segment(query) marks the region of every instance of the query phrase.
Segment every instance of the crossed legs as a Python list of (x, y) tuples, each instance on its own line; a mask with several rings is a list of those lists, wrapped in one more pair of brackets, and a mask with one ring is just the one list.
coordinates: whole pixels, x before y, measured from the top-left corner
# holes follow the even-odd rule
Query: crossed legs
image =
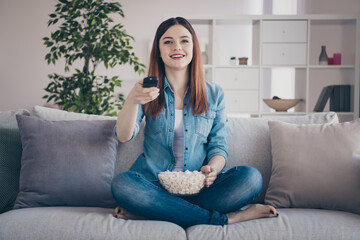
[(274, 217), (278, 215), (276, 209), (271, 206), (258, 204), (252, 205), (245, 210), (239, 211), (240, 208), (247, 205), (257, 198), (260, 193), (262, 185), (262, 176), (255, 168), (244, 166), (232, 168), (225, 173), (219, 174), (215, 182), (210, 187), (205, 189), (195, 196), (181, 198), (172, 195), (162, 188), (158, 182), (151, 182), (144, 178), (141, 174), (129, 171), (121, 173), (112, 181), (112, 190), (114, 198), (121, 207), (116, 208), (114, 216), (118, 218), (129, 219), (144, 219), (161, 220), (173, 222), (181, 226), (186, 227), (198, 224), (205, 224), (224, 225), (258, 218), (269, 217)]

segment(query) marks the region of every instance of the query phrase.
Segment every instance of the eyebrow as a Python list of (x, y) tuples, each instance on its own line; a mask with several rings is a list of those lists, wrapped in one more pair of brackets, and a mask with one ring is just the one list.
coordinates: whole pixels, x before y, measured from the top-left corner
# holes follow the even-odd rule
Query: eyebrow
[[(167, 37), (162, 38), (162, 40), (169, 39), (173, 39), (173, 37), (171, 37), (167, 36)], [(189, 38), (190, 40), (190, 37), (186, 35), (179, 37), (182, 38)]]

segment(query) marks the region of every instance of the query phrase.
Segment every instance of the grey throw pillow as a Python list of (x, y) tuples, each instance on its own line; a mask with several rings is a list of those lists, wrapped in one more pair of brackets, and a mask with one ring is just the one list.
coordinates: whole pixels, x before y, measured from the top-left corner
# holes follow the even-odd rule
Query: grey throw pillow
[(315, 208), (335, 210), (341, 210), (360, 214), (360, 118), (354, 121), (342, 123), (317, 125), (312, 124), (308, 125), (300, 125), (271, 121), (269, 123), (272, 151), (272, 173), (269, 185), (265, 198), (265, 202), (275, 207)]
[(111, 182), (113, 175), (116, 158), (117, 141), (113, 133), (115, 122), (114, 120), (102, 120), (90, 121), (86, 120), (70, 121), (58, 121), (54, 122), (26, 116), (16, 115), (19, 127), (23, 149), (21, 164), (19, 190), (20, 190), (13, 209), (28, 207), (55, 206), (75, 206), (112, 207), (116, 205), (111, 193)]

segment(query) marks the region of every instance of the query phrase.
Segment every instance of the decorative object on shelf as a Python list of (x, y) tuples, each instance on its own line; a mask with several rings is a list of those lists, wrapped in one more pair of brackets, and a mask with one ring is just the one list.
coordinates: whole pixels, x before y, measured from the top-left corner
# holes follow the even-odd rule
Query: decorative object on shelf
[(301, 100), (302, 99), (282, 99), (276, 96), (275, 96), (271, 99), (263, 99), (263, 100), (269, 107), (273, 109), (277, 112), (287, 112), (287, 110), (297, 105)]
[(239, 65), (247, 65), (248, 58), (246, 57), (237, 58), (239, 59)]
[(236, 65), (236, 56), (235, 58), (234, 56), (230, 58), (230, 65)]
[(329, 98), (330, 98), (330, 111), (345, 112), (350, 112), (350, 99), (351, 85), (330, 85), (323, 88), (321, 93), (314, 108), (314, 112), (322, 112)]
[(330, 58), (329, 56), (328, 61), (328, 65), (334, 65), (334, 58), (332, 57)]
[(328, 65), (328, 57), (326, 51), (326, 46), (324, 45), (322, 46), (321, 47), (321, 52), (319, 58), (319, 65)]
[(209, 61), (208, 56), (206, 51), (207, 45), (205, 44), (200, 44), (200, 47), (202, 59), (202, 63), (205, 64), (209, 64)]
[(333, 56), (333, 65), (341, 65), (341, 53), (334, 53)]

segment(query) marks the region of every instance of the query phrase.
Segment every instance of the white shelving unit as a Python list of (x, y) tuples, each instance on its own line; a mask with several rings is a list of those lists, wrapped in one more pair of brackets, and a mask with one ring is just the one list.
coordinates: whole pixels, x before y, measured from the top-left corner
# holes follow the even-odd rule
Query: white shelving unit
[[(245, 114), (255, 117), (268, 117), (273, 115), (282, 116), (307, 114), (312, 112), (322, 89), (329, 85), (351, 85), (351, 112), (337, 112), (341, 121), (348, 121), (359, 117), (359, 28), (359, 17), (346, 15), (306, 15), (302, 16), (296, 15), (283, 16), (273, 15), (242, 15), (240, 16), (231, 16), (200, 18), (188, 16), (187, 19), (191, 22), (197, 33), (200, 43), (206, 46), (207, 61), (204, 65), (206, 79), (217, 83), (224, 88), (228, 114)], [(272, 97), (269, 88), (272, 82), (271, 71), (277, 68), (291, 68), (295, 71), (294, 89), (295, 97), (303, 99), (298, 105), (286, 112), (275, 112), (264, 104), (263, 99)], [(342, 65), (317, 65), (322, 45), (326, 45), (327, 55), (332, 58), (333, 53), (342, 53)], [(230, 65), (230, 56), (243, 57), (248, 57), (248, 65)], [(329, 112), (329, 103), (327, 103), (324, 110)]]

